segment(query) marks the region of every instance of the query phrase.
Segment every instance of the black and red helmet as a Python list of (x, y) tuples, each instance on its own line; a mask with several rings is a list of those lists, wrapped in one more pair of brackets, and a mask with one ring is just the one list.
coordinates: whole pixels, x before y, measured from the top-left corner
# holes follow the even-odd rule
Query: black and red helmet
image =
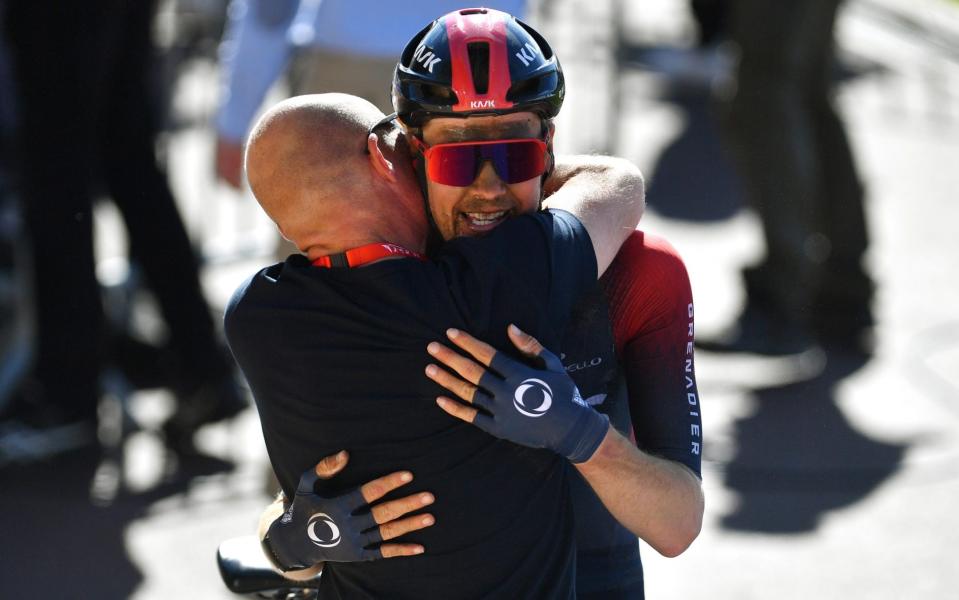
[(504, 12), (485, 8), (455, 10), (434, 21), (411, 39), (394, 71), (392, 98), (396, 113), (408, 126), (419, 127), (428, 117), (490, 115), (527, 111), (538, 113), (545, 119), (555, 117), (562, 105), (565, 89), (561, 66), (546, 40), (530, 26)]

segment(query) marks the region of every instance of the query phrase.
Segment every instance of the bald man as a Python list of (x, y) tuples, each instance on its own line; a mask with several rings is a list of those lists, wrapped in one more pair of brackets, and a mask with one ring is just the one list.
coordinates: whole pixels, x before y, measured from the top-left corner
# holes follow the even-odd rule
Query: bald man
[(383, 116), (375, 107), (359, 98), (343, 94), (299, 96), (281, 103), (263, 117), (250, 136), (247, 152), (247, 172), (252, 191), (263, 209), (277, 225), (282, 235), (296, 245), (311, 261), (371, 242), (391, 242), (415, 251), (422, 251), (428, 228), (420, 193), (408, 164), (406, 144), (396, 145), (397, 132), (382, 138), (374, 132), (366, 137), (366, 120)]
[[(271, 462), (287, 498), (342, 498), (362, 483), (403, 468), (415, 474), (414, 487), (434, 493), (436, 500), (430, 509), (438, 525), (399, 540), (421, 544), (427, 551), (421, 556), (359, 562), (327, 562), (321, 582), (321, 597), (573, 597), (572, 511), (568, 500), (566, 460), (551, 450), (526, 448), (494, 438), (438, 410), (434, 400), (444, 390), (421, 374), (430, 360), (425, 347), (451, 327), (469, 331), (501, 348), (511, 347), (505, 334), (511, 321), (554, 348), (582, 291), (591, 288), (639, 220), (642, 210), (642, 181), (637, 172), (628, 186), (598, 186), (592, 198), (560, 190), (550, 198), (555, 210), (515, 218), (482, 239), (452, 239), (432, 261), (422, 256), (428, 227), (419, 188), (408, 166), (406, 146), (394, 131), (368, 133), (383, 115), (365, 101), (340, 94), (293, 98), (268, 112), (253, 131), (247, 154), (248, 174), (254, 194), (282, 232), (305, 254), (260, 271), (238, 289), (227, 310), (225, 332), (254, 393)], [(348, 449), (352, 464), (336, 478), (297, 488), (302, 473), (311, 471), (317, 457)], [(310, 528), (313, 543), (341, 549), (351, 540), (349, 522), (326, 528), (327, 540)]]

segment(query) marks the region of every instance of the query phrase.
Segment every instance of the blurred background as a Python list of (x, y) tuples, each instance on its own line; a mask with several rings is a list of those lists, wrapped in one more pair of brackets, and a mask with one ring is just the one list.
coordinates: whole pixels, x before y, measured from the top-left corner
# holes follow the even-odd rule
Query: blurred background
[[(666, 236), (686, 260), (697, 304), (698, 381), (704, 406), (706, 517), (701, 537), (679, 558), (665, 559), (643, 547), (648, 598), (948, 598), (959, 539), (959, 436), (959, 245), (954, 234), (959, 207), (959, 2), (952, 0), (846, 0), (806, 47), (795, 39), (801, 19), (746, 8), (781, 4), (746, 0), (542, 0), (494, 4), (523, 13), (553, 44), (567, 75), (568, 99), (557, 121), (557, 150), (619, 154), (637, 163), (647, 178), (649, 208), (640, 228)], [(352, 15), (335, 1), (159, 0), (155, 3), (101, 2), (97, 9), (0, 0), (0, 523), (7, 543), (0, 557), (0, 597), (128, 598), (229, 598), (213, 559), (220, 541), (251, 532), (273, 489), (256, 415), (221, 343), (222, 308), (239, 282), (287, 251), (239, 177), (239, 146), (259, 110), (289, 94), (321, 90), (363, 92), (384, 103), (396, 45), (447, 8), (421, 1), (404, 22), (393, 15)], [(800, 238), (802, 265), (778, 288), (762, 276), (782, 239), (798, 236), (790, 210), (822, 197), (830, 224)], [(832, 97), (839, 117), (831, 141), (794, 147), (830, 109)], [(819, 307), (814, 324), (793, 322), (789, 301), (811, 295)], [(758, 347), (750, 328), (761, 326), (777, 344)], [(836, 177), (849, 184), (840, 193), (829, 187)], [(855, 298), (828, 296), (855, 288)]]

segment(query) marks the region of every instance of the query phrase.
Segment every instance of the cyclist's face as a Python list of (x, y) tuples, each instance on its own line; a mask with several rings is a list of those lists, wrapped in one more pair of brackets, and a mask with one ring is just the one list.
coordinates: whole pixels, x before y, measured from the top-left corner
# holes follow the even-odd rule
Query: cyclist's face
[[(429, 207), (440, 234), (446, 240), (456, 237), (481, 235), (490, 231), (512, 216), (537, 211), (541, 197), (541, 179), (539, 175), (513, 184), (505, 183), (489, 160), (481, 164), (472, 183), (463, 187), (440, 184), (427, 178)], [(506, 139), (541, 138), (542, 122), (539, 116), (529, 112), (495, 116), (483, 116), (464, 118), (435, 118), (428, 121), (422, 128), (423, 140), (429, 147), (446, 143)]]

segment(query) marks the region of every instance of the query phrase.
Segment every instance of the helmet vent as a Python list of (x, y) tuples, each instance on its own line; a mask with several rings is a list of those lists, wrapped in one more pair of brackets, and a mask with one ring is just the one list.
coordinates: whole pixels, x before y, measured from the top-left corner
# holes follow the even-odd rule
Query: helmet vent
[(489, 81), (489, 61), (490, 51), (488, 42), (473, 42), (467, 44), (467, 49), (473, 84), (476, 93), (482, 95), (488, 93)]
[(443, 105), (455, 105), (458, 101), (456, 95), (452, 90), (444, 86), (426, 83), (413, 84), (416, 91), (414, 95), (418, 98), (430, 104)]
[(536, 31), (531, 27), (517, 18), (516, 21), (536, 42), (545, 60), (551, 59), (553, 55), (552, 49), (546, 40)]
[(507, 94), (507, 100), (513, 102), (520, 102), (534, 98), (539, 95), (541, 84), (541, 78), (532, 78), (515, 83), (512, 85)]

